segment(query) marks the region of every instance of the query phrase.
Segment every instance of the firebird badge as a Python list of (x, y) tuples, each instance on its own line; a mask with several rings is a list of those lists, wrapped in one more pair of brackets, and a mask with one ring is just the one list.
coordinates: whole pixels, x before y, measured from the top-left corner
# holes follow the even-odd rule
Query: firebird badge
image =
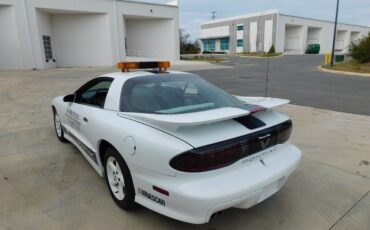
[(259, 138), (261, 146), (262, 149), (266, 149), (269, 143), (271, 135), (269, 134), (266, 135), (261, 137), (259, 137)]

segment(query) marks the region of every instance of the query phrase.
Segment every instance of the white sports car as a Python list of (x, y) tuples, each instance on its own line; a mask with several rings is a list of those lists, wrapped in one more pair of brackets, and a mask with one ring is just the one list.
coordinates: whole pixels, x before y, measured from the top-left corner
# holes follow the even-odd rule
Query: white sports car
[[(197, 224), (206, 223), (214, 214), (231, 207), (245, 209), (258, 204), (278, 191), (285, 183), (290, 175), (297, 167), (301, 158), (301, 152), (289, 142), (292, 126), (291, 120), (285, 115), (272, 109), (290, 101), (280, 99), (232, 96), (194, 74), (172, 71), (162, 71), (169, 66), (165, 63), (120, 63), (123, 72), (105, 74), (88, 82), (72, 94), (55, 98), (52, 103), (56, 133), (60, 141), (73, 143), (83, 154), (100, 176), (104, 176), (112, 198), (123, 209), (131, 209), (135, 202), (164, 215), (185, 222)], [(124, 72), (130, 68), (140, 68), (159, 67), (159, 70)]]

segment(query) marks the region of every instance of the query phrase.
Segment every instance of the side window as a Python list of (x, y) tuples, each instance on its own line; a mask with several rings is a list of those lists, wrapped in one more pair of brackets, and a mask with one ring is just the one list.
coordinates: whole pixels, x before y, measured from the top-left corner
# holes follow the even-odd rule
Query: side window
[(81, 88), (76, 92), (76, 103), (84, 104), (98, 107), (103, 108), (105, 103), (106, 97), (108, 93), (108, 91), (112, 82), (112, 79), (108, 78), (103, 78), (105, 79), (96, 79), (91, 81)]

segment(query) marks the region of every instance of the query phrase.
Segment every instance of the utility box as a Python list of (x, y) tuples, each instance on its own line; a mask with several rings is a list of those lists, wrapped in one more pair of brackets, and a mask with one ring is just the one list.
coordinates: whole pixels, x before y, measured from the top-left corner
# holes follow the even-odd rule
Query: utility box
[(320, 44), (309, 44), (307, 49), (306, 52), (308, 54), (319, 54), (320, 50)]
[(344, 60), (344, 55), (336, 55), (335, 58), (335, 62), (343, 62)]

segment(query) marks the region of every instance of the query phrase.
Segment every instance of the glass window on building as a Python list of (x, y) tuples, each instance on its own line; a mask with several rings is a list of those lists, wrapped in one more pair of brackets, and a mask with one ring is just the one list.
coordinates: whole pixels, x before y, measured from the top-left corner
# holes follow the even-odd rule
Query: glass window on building
[(243, 39), (238, 39), (237, 42), (237, 47), (243, 47)]
[(210, 52), (215, 51), (216, 46), (216, 42), (215, 39), (206, 39), (202, 41), (204, 42), (203, 43), (204, 51), (206, 51)]
[(44, 35), (43, 38), (44, 51), (46, 62), (49, 62), (49, 60), (53, 60), (53, 56), (51, 44), (51, 37), (49, 36)]
[(220, 49), (223, 50), (229, 50), (229, 38), (224, 38), (220, 39)]
[(243, 31), (244, 30), (244, 26), (242, 25), (238, 25), (237, 28), (238, 31)]

